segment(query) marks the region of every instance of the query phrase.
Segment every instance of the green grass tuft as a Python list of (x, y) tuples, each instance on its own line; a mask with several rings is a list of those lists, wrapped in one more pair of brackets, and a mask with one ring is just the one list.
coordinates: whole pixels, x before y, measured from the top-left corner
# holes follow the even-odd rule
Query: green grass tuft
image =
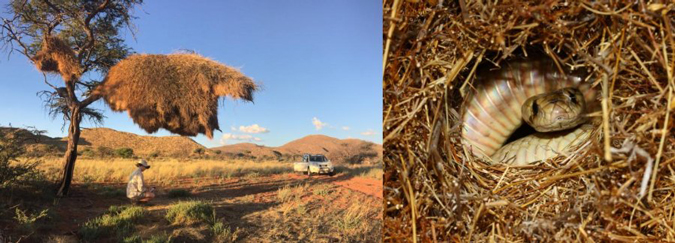
[(121, 238), (129, 233), (133, 227), (147, 212), (144, 208), (137, 206), (111, 206), (106, 214), (105, 214), (100, 217), (95, 218), (85, 223), (80, 230), (83, 240), (87, 241), (91, 241), (114, 232)]
[(211, 229), (213, 233), (214, 237), (214, 241), (219, 242), (234, 242), (238, 239), (240, 230), (241, 229), (237, 228), (233, 231), (231, 229), (221, 222), (217, 222), (211, 226)]
[(170, 243), (171, 241), (171, 237), (165, 233), (161, 233), (163, 234), (152, 235), (149, 239), (145, 240), (143, 240), (143, 243)]
[(184, 201), (175, 204), (169, 208), (166, 215), (166, 219), (173, 224), (189, 224), (197, 222), (212, 222), (214, 217), (215, 211), (213, 207), (209, 204), (202, 201)]

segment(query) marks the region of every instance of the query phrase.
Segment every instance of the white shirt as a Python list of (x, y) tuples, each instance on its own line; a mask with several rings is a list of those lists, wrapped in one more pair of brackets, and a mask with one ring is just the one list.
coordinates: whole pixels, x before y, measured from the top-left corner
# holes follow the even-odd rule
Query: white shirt
[(144, 180), (141, 168), (139, 166), (130, 176), (129, 181), (127, 187), (127, 197), (130, 198), (134, 198), (140, 196), (144, 191)]

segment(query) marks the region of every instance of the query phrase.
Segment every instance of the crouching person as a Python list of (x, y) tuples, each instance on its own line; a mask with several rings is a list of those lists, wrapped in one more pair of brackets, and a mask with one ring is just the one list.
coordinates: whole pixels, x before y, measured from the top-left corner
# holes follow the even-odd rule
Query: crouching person
[(155, 197), (154, 188), (150, 188), (146, 186), (144, 182), (143, 172), (151, 167), (148, 164), (145, 160), (141, 159), (136, 165), (137, 169), (130, 175), (129, 181), (127, 187), (127, 197), (135, 204), (142, 203), (146, 203), (151, 200)]

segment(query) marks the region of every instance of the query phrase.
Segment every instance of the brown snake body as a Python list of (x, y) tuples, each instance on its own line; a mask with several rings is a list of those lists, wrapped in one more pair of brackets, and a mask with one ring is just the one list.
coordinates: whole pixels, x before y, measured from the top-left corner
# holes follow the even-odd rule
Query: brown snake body
[[(502, 65), (501, 69), (485, 73), (479, 73), (462, 111), (462, 141), (473, 154), (485, 158), (490, 158), (493, 162), (523, 165), (545, 160), (564, 153), (566, 149), (586, 140), (592, 127), (583, 120), (577, 120), (568, 115), (574, 111), (585, 112), (574, 107), (576, 104), (591, 100), (594, 94), (586, 85), (582, 85), (581, 78), (571, 74), (563, 75), (553, 62), (542, 59), (510, 62)], [(533, 126), (536, 130), (553, 131), (553, 127), (577, 128), (557, 132), (537, 133), (503, 145), (513, 132), (522, 125), (524, 118), (527, 123), (541, 121), (549, 122), (549, 128)], [(527, 99), (539, 95), (539, 101), (533, 102)], [(556, 96), (549, 96), (549, 92), (559, 91)], [(580, 90), (576, 95), (571, 91)], [(525, 110), (526, 117), (522, 117)], [(576, 88), (562, 90), (564, 88)]]

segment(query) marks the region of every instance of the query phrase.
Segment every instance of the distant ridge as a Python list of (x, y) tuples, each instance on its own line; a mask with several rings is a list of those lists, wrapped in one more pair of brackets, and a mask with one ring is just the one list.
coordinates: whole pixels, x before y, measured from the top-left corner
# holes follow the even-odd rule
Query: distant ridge
[[(197, 148), (205, 149), (205, 147), (188, 137), (176, 136), (164, 136), (160, 137), (150, 136), (144, 136), (131, 133), (118, 131), (108, 128), (84, 128), (81, 133), (80, 141), (84, 144), (83, 148), (88, 148), (95, 149), (102, 146), (114, 149), (126, 147), (133, 149), (135, 154), (141, 156), (146, 156), (155, 153), (165, 156), (173, 156), (178, 157), (191, 155)], [(62, 141), (67, 141), (67, 138), (63, 138)]]
[[(207, 148), (188, 137), (176, 136), (165, 136), (159, 137), (138, 135), (133, 133), (123, 132), (108, 128), (82, 128), (78, 151), (95, 150), (103, 146), (111, 149), (126, 148), (132, 148), (135, 155), (142, 157), (154, 155), (169, 157), (186, 157), (194, 155), (198, 149), (204, 150), (206, 155), (222, 155), (226, 157), (241, 157), (251, 159), (276, 159), (291, 160), (296, 159), (304, 153), (323, 154), (333, 161), (340, 163), (371, 163), (381, 160), (383, 150), (382, 145), (358, 139), (340, 139), (323, 135), (309, 135), (287, 143), (279, 147), (268, 147), (251, 143), (241, 143), (211, 148)], [(28, 151), (45, 150), (52, 152), (64, 152), (67, 144), (67, 138), (52, 138), (45, 136), (36, 137), (27, 142)], [(0, 133), (12, 130), (21, 130), (26, 133), (25, 129), (0, 127)]]
[(323, 135), (309, 135), (287, 143), (279, 147), (267, 147), (248, 143), (227, 145), (211, 149), (228, 153), (237, 152), (259, 158), (268, 156), (285, 157), (296, 157), (305, 153), (318, 154), (323, 154), (333, 161), (352, 163), (362, 163), (375, 162), (382, 159), (382, 154), (383, 150), (382, 145), (358, 139), (339, 139)]

